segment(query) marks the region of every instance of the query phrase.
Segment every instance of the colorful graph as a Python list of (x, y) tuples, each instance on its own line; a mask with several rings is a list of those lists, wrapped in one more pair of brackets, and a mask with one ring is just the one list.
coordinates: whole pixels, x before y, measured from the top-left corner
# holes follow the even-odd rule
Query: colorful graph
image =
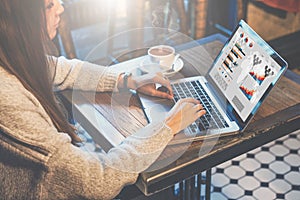
[(256, 90), (246, 88), (246, 87), (241, 85), (239, 88), (241, 89), (241, 90), (250, 101), (251, 99), (254, 95), (256, 91)]
[(256, 82), (260, 85), (262, 84), (265, 79), (269, 76), (270, 76), (274, 75), (274, 71), (267, 65), (264, 67), (260, 67), (262, 66), (257, 67), (253, 67), (253, 68), (249, 73)]

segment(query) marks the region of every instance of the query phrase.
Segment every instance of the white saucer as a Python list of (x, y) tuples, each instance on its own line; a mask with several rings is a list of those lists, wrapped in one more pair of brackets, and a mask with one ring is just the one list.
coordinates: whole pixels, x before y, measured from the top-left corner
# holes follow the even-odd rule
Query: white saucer
[(183, 68), (184, 64), (182, 59), (178, 58), (174, 66), (174, 70), (173, 68), (174, 71), (171, 71), (167, 70), (167, 72), (163, 72), (163, 74), (167, 76), (171, 76), (178, 72)]
[(184, 64), (182, 60), (183, 59), (178, 58), (174, 66), (174, 71), (165, 70), (163, 67), (158, 64), (154, 63), (151, 63), (147, 57), (146, 59), (142, 61), (139, 68), (140, 70), (146, 73), (151, 73), (162, 72), (164, 75), (169, 77), (180, 71), (183, 68)]

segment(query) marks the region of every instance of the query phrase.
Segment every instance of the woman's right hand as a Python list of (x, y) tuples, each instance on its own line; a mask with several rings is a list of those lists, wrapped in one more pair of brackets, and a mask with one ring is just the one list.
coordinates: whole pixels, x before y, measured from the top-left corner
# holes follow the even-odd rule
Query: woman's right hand
[(180, 99), (173, 107), (168, 113), (166, 119), (166, 125), (171, 128), (172, 131), (174, 135), (187, 127), (197, 119), (206, 113), (199, 101), (195, 99), (191, 98), (187, 98), (185, 99)]

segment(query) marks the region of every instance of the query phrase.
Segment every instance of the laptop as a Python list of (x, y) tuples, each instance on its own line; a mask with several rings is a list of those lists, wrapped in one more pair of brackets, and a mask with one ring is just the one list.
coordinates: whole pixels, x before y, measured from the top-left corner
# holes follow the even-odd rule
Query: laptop
[(279, 79), (284, 73), (287, 68), (287, 62), (262, 39), (245, 21), (241, 20), (236, 28), (214, 61), (210, 69), (206, 75), (179, 79), (171, 82), (174, 94), (174, 101), (138, 94), (144, 112), (149, 122), (157, 120), (163, 120), (165, 115), (180, 98), (191, 97), (199, 99), (207, 113), (198, 119), (187, 128), (176, 135), (170, 144), (176, 144), (190, 142), (207, 138), (225, 136), (239, 133), (245, 129), (264, 100)]

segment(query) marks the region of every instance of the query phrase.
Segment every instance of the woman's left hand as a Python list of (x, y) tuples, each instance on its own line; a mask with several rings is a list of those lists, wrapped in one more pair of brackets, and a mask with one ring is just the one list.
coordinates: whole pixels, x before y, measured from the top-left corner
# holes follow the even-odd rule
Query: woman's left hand
[[(162, 73), (151, 73), (141, 76), (131, 76), (128, 80), (128, 84), (129, 88), (136, 90), (141, 93), (152, 96), (163, 98), (173, 99), (173, 94), (170, 82), (167, 78), (164, 77)], [(167, 91), (165, 91), (157, 89), (157, 84), (158, 84), (167, 89)]]

